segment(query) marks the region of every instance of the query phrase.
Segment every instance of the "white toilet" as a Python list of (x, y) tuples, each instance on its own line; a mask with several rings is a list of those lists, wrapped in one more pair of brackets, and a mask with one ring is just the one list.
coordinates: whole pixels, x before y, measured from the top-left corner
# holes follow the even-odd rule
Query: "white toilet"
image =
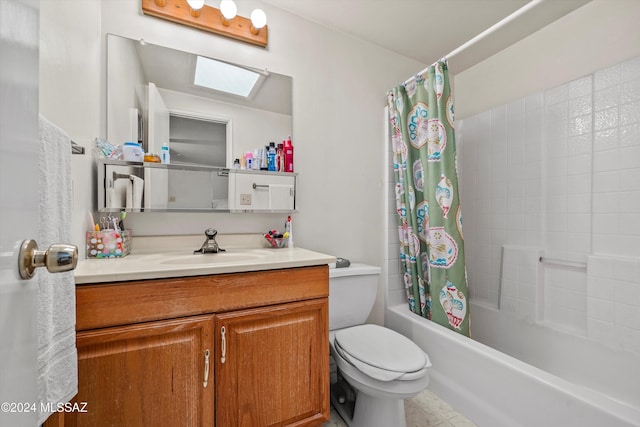
[(431, 365), (428, 356), (414, 343), (399, 333), (378, 325), (364, 324), (373, 306), (376, 297), (379, 280), (380, 268), (367, 265), (354, 263), (344, 268), (330, 268), (329, 322), (331, 355), (337, 367), (337, 376), (332, 376), (331, 399), (334, 406), (350, 427), (406, 427), (403, 399), (412, 397), (426, 388), (429, 382), (428, 369)]

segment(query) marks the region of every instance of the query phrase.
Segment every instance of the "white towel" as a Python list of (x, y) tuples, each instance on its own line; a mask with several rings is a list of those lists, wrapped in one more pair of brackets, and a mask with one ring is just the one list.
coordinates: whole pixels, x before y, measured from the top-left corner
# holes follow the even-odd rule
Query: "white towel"
[(107, 189), (107, 207), (114, 209), (125, 209), (132, 210), (133, 190), (132, 182), (130, 178), (117, 178), (113, 183), (113, 188)]
[(132, 205), (133, 211), (140, 211), (142, 207), (142, 203), (144, 188), (144, 180), (136, 175), (130, 175), (132, 183)]
[[(43, 268), (39, 268), (36, 274), (39, 286), (38, 301), (38, 397), (40, 402), (46, 404), (38, 406), (40, 411), (47, 403), (67, 403), (77, 392), (78, 383), (77, 370), (77, 358), (75, 328), (75, 285), (73, 272), (51, 274)], [(70, 138), (59, 128), (40, 115), (39, 184), (39, 225), (37, 239), (38, 247), (43, 250), (56, 243), (70, 243), (72, 239), (71, 223), (72, 207), (71, 149)], [(39, 423), (44, 422), (51, 413), (39, 412)]]

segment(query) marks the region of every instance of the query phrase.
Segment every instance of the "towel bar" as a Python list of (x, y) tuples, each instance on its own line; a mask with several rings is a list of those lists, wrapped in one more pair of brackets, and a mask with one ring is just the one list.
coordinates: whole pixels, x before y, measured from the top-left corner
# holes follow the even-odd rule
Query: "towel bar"
[(571, 267), (583, 269), (587, 269), (587, 264), (582, 262), (566, 260), (551, 258), (544, 257), (540, 257), (539, 260), (542, 263), (546, 263), (550, 264), (566, 266)]
[(71, 141), (71, 150), (72, 154), (85, 154), (85, 148), (82, 146), (81, 146), (73, 141)]

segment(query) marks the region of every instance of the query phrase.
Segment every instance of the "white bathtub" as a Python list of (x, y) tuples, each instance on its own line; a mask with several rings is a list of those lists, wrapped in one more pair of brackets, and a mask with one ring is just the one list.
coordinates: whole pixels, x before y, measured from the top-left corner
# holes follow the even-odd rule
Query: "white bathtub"
[[(543, 427), (605, 427), (640, 426), (640, 408), (587, 388), (573, 383), (523, 362), (476, 341), (467, 338), (411, 313), (406, 304), (388, 308), (386, 319), (387, 326), (410, 338), (428, 354), (433, 364), (430, 373), (431, 380), (429, 388), (467, 417), (481, 427), (515, 427), (520, 426)], [(510, 339), (509, 335), (491, 322), (489, 309), (472, 303), (470, 308), (472, 317), (472, 333), (477, 334), (476, 329), (486, 328), (487, 332), (494, 328), (494, 335), (505, 334), (505, 338)], [(637, 387), (640, 368), (640, 361), (628, 373), (627, 381)], [(609, 361), (595, 360), (591, 367), (595, 376), (601, 375), (600, 368)], [(546, 355), (549, 361), (555, 360), (549, 344), (547, 350), (536, 353)], [(629, 401), (639, 402), (640, 395), (627, 396)], [(521, 331), (520, 326), (516, 326), (515, 331)], [(583, 359), (589, 354), (582, 354)], [(586, 366), (590, 363), (580, 363)]]

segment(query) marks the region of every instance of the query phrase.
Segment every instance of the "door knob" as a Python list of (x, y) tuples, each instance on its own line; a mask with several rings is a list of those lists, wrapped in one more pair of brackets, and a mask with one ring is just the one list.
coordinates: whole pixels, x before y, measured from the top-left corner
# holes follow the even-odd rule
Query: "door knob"
[(76, 268), (78, 257), (78, 250), (75, 245), (61, 244), (53, 244), (46, 251), (39, 250), (35, 240), (25, 240), (22, 243), (19, 255), (19, 274), (22, 279), (27, 280), (32, 278), (36, 267), (40, 267), (45, 266), (50, 273), (55, 273), (69, 271)]

